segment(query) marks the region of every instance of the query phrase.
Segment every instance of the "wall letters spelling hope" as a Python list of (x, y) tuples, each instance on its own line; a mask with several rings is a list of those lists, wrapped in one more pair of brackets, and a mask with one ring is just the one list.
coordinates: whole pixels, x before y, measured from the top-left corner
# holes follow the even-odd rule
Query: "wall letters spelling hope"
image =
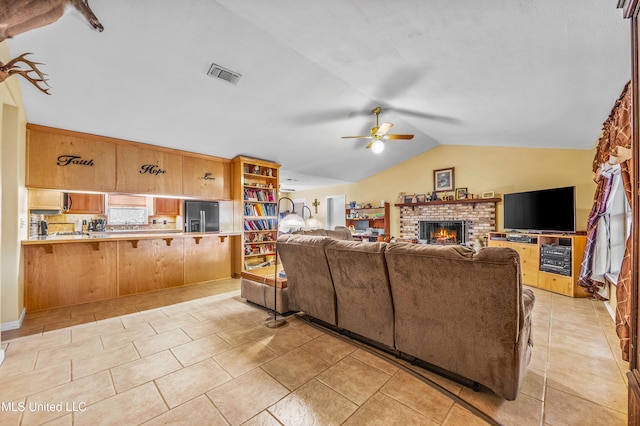
[(166, 170), (161, 169), (158, 165), (146, 164), (147, 165), (142, 165), (140, 170), (139, 171), (140, 174), (149, 174), (158, 176), (158, 175), (167, 173)]

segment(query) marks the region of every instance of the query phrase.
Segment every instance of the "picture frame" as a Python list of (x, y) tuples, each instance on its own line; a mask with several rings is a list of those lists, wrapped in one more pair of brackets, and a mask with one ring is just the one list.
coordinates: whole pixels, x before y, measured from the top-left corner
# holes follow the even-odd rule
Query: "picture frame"
[(417, 194), (416, 197), (416, 202), (418, 203), (422, 203), (426, 202), (426, 194)]
[(405, 195), (404, 198), (404, 202), (405, 204), (409, 204), (414, 202), (414, 195), (412, 194), (408, 195)]
[(468, 189), (469, 188), (464, 187), (462, 188), (456, 188), (455, 193), (455, 199), (458, 200), (467, 199)]
[(438, 192), (445, 191), (453, 191), (455, 187), (454, 184), (454, 166), (449, 168), (433, 170), (434, 176), (434, 191)]
[(482, 193), (482, 197), (483, 199), (494, 198), (494, 191), (486, 191)]

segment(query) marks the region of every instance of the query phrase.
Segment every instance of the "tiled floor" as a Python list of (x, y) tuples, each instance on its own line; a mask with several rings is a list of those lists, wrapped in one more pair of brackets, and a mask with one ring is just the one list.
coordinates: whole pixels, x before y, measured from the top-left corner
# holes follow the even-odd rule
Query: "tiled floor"
[[(330, 425), (478, 425), (487, 424), (458, 403), (392, 363), (383, 360), (358, 347), (308, 325), (293, 315), (285, 328), (271, 329), (264, 327), (265, 311), (243, 301), (239, 296), (239, 280), (223, 281), (27, 315), (22, 329), (2, 333), (2, 348), (6, 350), (6, 359), (0, 367), (0, 425), (87, 425), (183, 424), (188, 425)], [(601, 302), (571, 298), (536, 290), (537, 303), (534, 312), (534, 351), (523, 388), (516, 402), (505, 401), (488, 392), (476, 392), (429, 373), (422, 373), (504, 425), (626, 425), (626, 363), (620, 359), (613, 322)]]

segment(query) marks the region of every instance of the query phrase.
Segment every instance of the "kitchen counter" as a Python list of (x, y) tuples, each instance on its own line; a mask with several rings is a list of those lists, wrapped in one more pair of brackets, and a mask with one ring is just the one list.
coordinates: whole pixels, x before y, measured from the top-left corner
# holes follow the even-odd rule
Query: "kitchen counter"
[(107, 241), (123, 241), (150, 239), (189, 238), (218, 237), (223, 241), (227, 236), (241, 236), (242, 232), (230, 232), (188, 233), (176, 230), (147, 231), (137, 230), (129, 231), (117, 231), (95, 232), (87, 233), (79, 235), (50, 235), (33, 237), (27, 240), (22, 240), (22, 245), (36, 245), (51, 244)]

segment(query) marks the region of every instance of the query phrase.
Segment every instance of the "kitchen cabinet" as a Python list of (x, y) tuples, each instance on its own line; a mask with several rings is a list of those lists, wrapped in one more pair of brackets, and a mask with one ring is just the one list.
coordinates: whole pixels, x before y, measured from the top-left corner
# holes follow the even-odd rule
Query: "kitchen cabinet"
[(184, 284), (190, 284), (219, 279), (230, 277), (232, 273), (231, 268), (231, 245), (229, 240), (221, 241), (221, 239), (212, 237), (204, 238), (198, 236), (184, 239)]
[(116, 150), (117, 166), (117, 173), (116, 192), (163, 194), (180, 196), (182, 192), (182, 156), (173, 152), (149, 148), (138, 145), (118, 145)]
[(29, 189), (28, 192), (28, 210), (39, 210), (62, 211), (62, 191), (49, 190)]
[(27, 128), (26, 177), (26, 187), (68, 190), (82, 190), (104, 192), (114, 191), (116, 187), (116, 149), (115, 144), (104, 140), (98, 140), (96, 136), (28, 124)]
[(225, 199), (227, 200), (231, 198), (231, 164), (229, 160), (210, 158), (203, 158), (185, 155), (183, 158), (183, 173), (182, 180), (183, 196), (210, 199)]
[(180, 215), (180, 207), (182, 203), (182, 199), (172, 198), (166, 198), (154, 197), (154, 206), (153, 215), (158, 216), (176, 216)]
[(105, 214), (104, 204), (105, 205), (103, 194), (77, 193), (68, 193), (67, 197), (71, 200), (67, 206), (68, 210), (65, 213), (72, 214)]

